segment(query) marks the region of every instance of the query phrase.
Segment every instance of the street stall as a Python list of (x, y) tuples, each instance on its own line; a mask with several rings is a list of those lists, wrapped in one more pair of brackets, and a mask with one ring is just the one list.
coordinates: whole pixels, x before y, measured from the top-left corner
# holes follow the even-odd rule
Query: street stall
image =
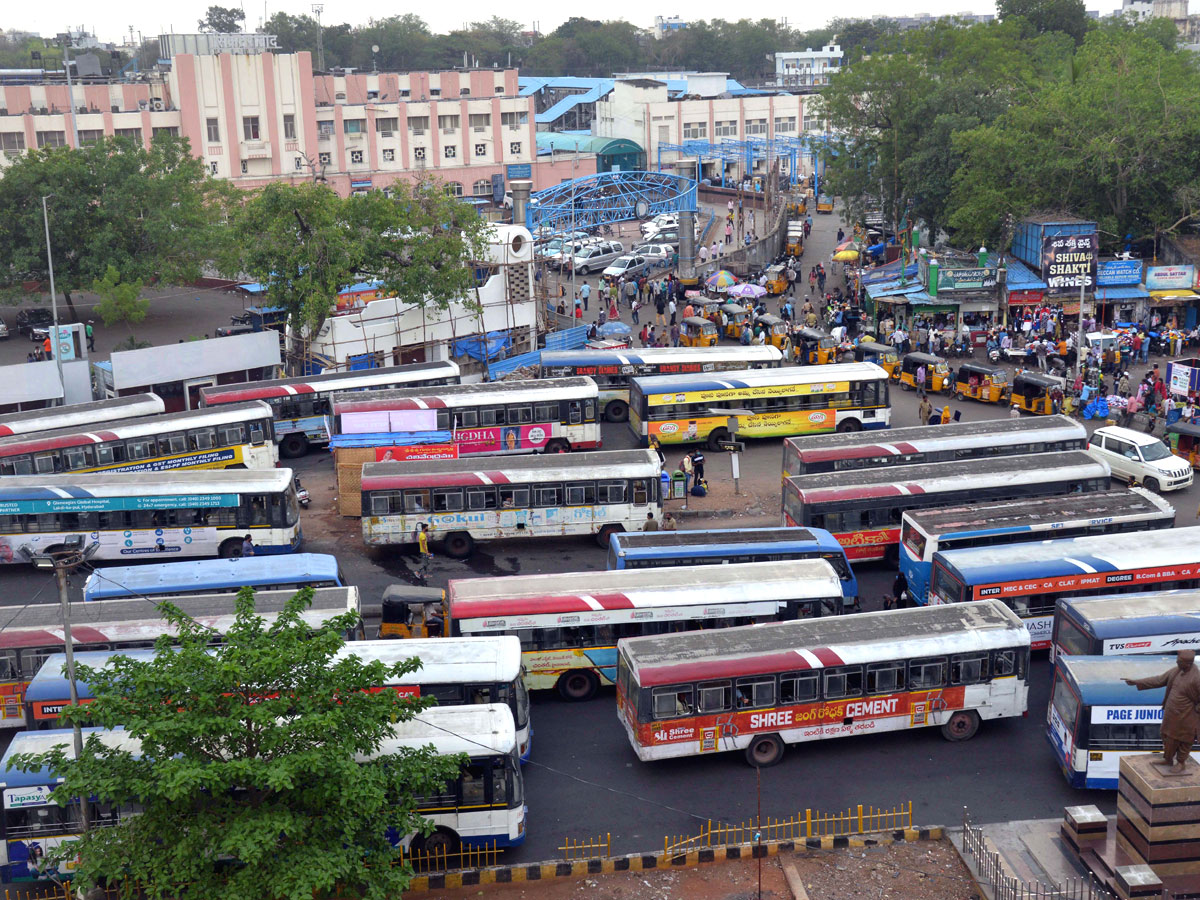
[(1197, 295), (1192, 287), (1197, 283), (1195, 265), (1178, 266), (1151, 266), (1146, 269), (1145, 285), (1149, 292), (1148, 317), (1152, 331), (1170, 330), (1195, 327), (1197, 318), (1195, 302)]

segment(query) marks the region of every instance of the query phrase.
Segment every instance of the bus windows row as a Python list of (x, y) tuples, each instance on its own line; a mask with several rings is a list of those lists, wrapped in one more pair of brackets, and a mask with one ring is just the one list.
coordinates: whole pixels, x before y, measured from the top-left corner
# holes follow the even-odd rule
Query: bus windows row
[(927, 454), (927, 462), (949, 461), (1052, 452), (1061, 452), (1086, 449), (1086, 438), (1074, 438), (1047, 442), (1043, 441), (1015, 444), (996, 444), (954, 449), (952, 453), (935, 453)]
[(1023, 676), (1027, 666), (1026, 651), (1008, 650), (867, 664), (783, 673), (779, 676), (767, 675), (684, 684), (652, 689), (652, 718), (658, 720), (698, 714), (714, 714), (749, 709), (843, 700), (906, 691), (934, 690), (950, 686), (984, 683), (994, 677)]
[(886, 386), (884, 382), (867, 382), (852, 386), (849, 392), (799, 394), (769, 397), (731, 398), (703, 402), (671, 404), (651, 407), (647, 417), (651, 420), (669, 420), (701, 417), (713, 414), (711, 410), (734, 409), (745, 409), (757, 414), (826, 409), (846, 409), (887, 405)]
[(865, 509), (813, 514), (805, 524), (815, 528), (822, 528), (834, 533), (874, 528), (894, 527), (900, 524), (904, 510), (898, 506), (880, 505)]
[[(27, 680), (37, 673), (46, 659), (53, 655), (63, 653), (62, 644), (51, 647), (35, 647), (18, 650), (11, 649), (0, 652), (0, 680)], [(108, 644), (99, 643), (87, 644), (75, 642), (74, 652), (103, 651), (117, 648)], [(120, 650), (145, 649), (153, 648), (154, 642), (149, 640), (136, 642), (121, 642)]]
[(331, 411), (330, 394), (312, 394), (269, 398), (267, 402), (272, 406), (275, 418), (280, 419), (293, 419), (329, 415)]
[(450, 808), (496, 806), (510, 808), (523, 802), (523, 783), (515, 755), (473, 758), (461, 767), (459, 776), (454, 782), (446, 783), (438, 793), (416, 799), (418, 809), (427, 812)]
[(299, 511), (294, 495), (290, 494), (242, 494), (239, 507), (190, 508), (149, 510), (124, 510), (0, 515), (0, 534), (114, 531), (166, 527), (291, 527), (298, 521)]
[(375, 491), (370, 493), (370, 514), (375, 516), (511, 509), (544, 508), (622, 504), (646, 505), (657, 500), (658, 479), (613, 480), (505, 486), (479, 486)]
[(248, 423), (236, 423), (165, 434), (99, 443), (0, 459), (0, 475), (53, 474), (140, 461), (165, 456), (177, 455), (251, 443), (264, 443), (272, 437), (269, 419)]
[(590, 398), (585, 400), (575, 400), (438, 410), (436, 427), (441, 430), (541, 423), (581, 424), (585, 422), (592, 423), (596, 422), (596, 400)]
[[(6, 839), (36, 838), (42, 836), (83, 833), (83, 826), (79, 803), (74, 800), (65, 806), (54, 804), (4, 810), (4, 834)], [(116, 825), (140, 813), (140, 807), (133, 804), (114, 804), (89, 801), (89, 817), (92, 828)]]
[(1160, 750), (1162, 746), (1161, 722), (1134, 724), (1089, 724), (1087, 736), (1087, 749), (1097, 751), (1137, 751), (1150, 752)]

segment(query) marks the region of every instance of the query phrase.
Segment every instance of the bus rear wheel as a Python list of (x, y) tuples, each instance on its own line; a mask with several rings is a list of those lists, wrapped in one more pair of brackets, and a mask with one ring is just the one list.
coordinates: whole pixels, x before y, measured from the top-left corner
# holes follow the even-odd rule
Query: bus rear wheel
[(610, 543), (610, 539), (613, 534), (619, 533), (625, 530), (623, 526), (610, 524), (602, 527), (596, 536), (596, 542), (602, 548), (607, 549)]
[(782, 760), (784, 753), (784, 743), (778, 735), (757, 735), (750, 743), (745, 752), (747, 762), (752, 766), (759, 768), (764, 768), (774, 766)]
[(954, 713), (941, 729), (942, 734), (945, 739), (952, 742), (959, 742), (967, 740), (974, 736), (979, 728), (980, 720), (978, 714), (972, 710), (961, 710)]
[(706, 442), (709, 450), (715, 452), (721, 450), (721, 444), (730, 440), (728, 431), (723, 428), (718, 428), (711, 431)]
[(562, 439), (555, 439), (546, 444), (545, 453), (566, 453), (570, 451), (570, 446), (568, 442)]
[(560, 695), (565, 699), (573, 701), (582, 701), (590, 699), (594, 696), (599, 686), (598, 680), (594, 673), (586, 670), (572, 670), (562, 674), (557, 683), (557, 689)]
[(460, 847), (460, 840), (457, 834), (445, 828), (439, 828), (427, 836), (414, 839), (412, 848), (418, 853), (427, 854), (429, 858), (423, 861), (430, 870), (438, 869), (443, 863), (449, 863), (452, 868), (455, 862), (446, 858), (458, 854)]
[(606, 405), (604, 411), (605, 419), (611, 423), (618, 423), (628, 421), (628, 406), (623, 400), (611, 400)]
[(239, 558), (242, 556), (242, 538), (229, 538), (221, 543), (219, 547), (219, 557), (224, 559)]
[(455, 532), (448, 535), (444, 541), (444, 548), (446, 553), (451, 557), (458, 559), (463, 559), (469, 556), (473, 550), (474, 540), (467, 532)]
[(836, 431), (840, 433), (858, 432), (862, 430), (862, 425), (860, 421), (856, 419), (846, 419), (836, 425)]
[(300, 457), (306, 454), (308, 450), (308, 442), (306, 437), (301, 434), (288, 434), (280, 443), (279, 450), (281, 456), (291, 459)]

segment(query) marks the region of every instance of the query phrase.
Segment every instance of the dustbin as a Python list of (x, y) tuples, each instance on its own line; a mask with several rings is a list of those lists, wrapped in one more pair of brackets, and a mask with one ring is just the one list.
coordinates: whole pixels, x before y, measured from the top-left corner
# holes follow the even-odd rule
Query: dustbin
[(670, 499), (681, 499), (686, 500), (686, 486), (687, 476), (680, 470), (676, 470), (671, 477), (671, 490)]
[(664, 470), (660, 473), (661, 485), (661, 495), (662, 499), (671, 499), (671, 475)]

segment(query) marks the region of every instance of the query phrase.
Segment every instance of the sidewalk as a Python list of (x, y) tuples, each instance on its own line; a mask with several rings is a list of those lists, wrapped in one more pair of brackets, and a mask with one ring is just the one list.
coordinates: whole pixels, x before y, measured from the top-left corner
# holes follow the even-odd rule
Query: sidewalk
[[(999, 854), (1007, 873), (1021, 882), (1028, 884), (1036, 882), (1047, 887), (1059, 886), (1071, 879), (1086, 878), (1088, 874), (1067, 852), (1065, 843), (1058, 832), (1061, 819), (1035, 819), (987, 824), (973, 828), (982, 828), (987, 842), (993, 851)], [(990, 885), (984, 882), (973, 857), (962, 852), (962, 827), (947, 829), (947, 835), (990, 900), (994, 896)]]

